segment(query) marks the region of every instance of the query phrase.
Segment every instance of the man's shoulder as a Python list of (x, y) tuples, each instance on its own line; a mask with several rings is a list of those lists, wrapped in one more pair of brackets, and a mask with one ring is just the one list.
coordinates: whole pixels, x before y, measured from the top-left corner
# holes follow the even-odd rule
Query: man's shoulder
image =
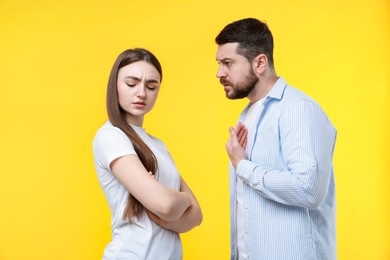
[(304, 102), (312, 103), (316, 105), (318, 105), (318, 104), (313, 98), (303, 91), (295, 87), (288, 84), (287, 84), (285, 88), (283, 96), (281, 100), (287, 103), (291, 103)]

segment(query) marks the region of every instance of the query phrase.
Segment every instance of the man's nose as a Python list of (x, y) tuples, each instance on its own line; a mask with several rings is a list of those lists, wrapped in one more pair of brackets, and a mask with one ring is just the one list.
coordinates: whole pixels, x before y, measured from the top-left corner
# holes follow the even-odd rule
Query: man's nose
[(226, 77), (226, 73), (223, 67), (224, 66), (219, 66), (218, 71), (216, 76), (218, 77), (216, 78)]

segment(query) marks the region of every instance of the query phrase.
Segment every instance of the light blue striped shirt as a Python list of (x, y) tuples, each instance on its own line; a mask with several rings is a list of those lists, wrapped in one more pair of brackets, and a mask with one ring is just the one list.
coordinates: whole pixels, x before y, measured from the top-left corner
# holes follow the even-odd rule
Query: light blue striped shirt
[[(245, 245), (249, 259), (262, 260), (336, 260), (335, 194), (333, 164), (332, 160), (336, 136), (336, 130), (320, 106), (312, 99), (299, 90), (288, 85), (281, 76), (265, 98), (263, 111), (258, 115), (253, 140), (247, 141), (253, 145), (249, 149), (248, 160), (241, 160), (235, 172), (230, 164), (231, 259), (237, 259), (236, 231), (236, 175), (243, 180), (244, 184), (243, 196)], [(241, 115), (240, 122), (245, 118), (247, 107)]]

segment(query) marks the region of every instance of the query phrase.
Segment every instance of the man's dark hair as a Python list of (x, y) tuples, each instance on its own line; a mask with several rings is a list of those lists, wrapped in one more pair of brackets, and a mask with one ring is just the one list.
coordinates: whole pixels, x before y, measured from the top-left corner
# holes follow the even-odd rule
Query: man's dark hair
[(218, 45), (222, 45), (228, 43), (239, 43), (237, 50), (237, 53), (244, 56), (251, 62), (254, 58), (260, 54), (264, 54), (267, 56), (268, 62), (271, 68), (275, 67), (274, 66), (273, 55), (273, 36), (266, 23), (262, 22), (257, 19), (253, 18), (247, 18), (230, 23), (224, 27), (221, 32), (217, 36), (215, 41)]

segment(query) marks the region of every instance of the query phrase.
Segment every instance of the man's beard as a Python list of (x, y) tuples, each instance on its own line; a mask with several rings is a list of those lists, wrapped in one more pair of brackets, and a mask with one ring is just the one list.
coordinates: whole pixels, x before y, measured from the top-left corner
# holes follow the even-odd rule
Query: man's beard
[(241, 99), (247, 97), (250, 93), (255, 87), (255, 86), (259, 80), (253, 72), (254, 71), (249, 71), (249, 75), (246, 76), (244, 81), (238, 83), (234, 85), (230, 82), (226, 80), (221, 78), (220, 81), (223, 85), (227, 83), (232, 87), (230, 88), (232, 88), (230, 92), (226, 92), (226, 97), (230, 99)]

